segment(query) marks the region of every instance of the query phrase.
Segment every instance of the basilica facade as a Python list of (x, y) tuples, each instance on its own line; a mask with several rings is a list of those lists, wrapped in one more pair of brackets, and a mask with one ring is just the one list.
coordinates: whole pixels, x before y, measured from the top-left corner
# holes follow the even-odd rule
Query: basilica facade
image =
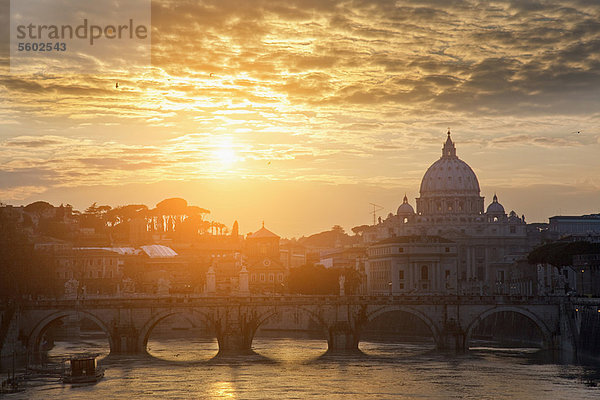
[(368, 292), (375, 294), (427, 293), (472, 294), (489, 294), (505, 292), (510, 281), (515, 279), (515, 262), (524, 258), (530, 248), (525, 220), (513, 211), (507, 214), (496, 194), (486, 208), (484, 198), (480, 194), (479, 182), (471, 167), (457, 156), (456, 147), (448, 131), (441, 157), (430, 166), (423, 176), (420, 188), (420, 197), (416, 199), (416, 211), (405, 196), (396, 213), (363, 230), (362, 239), (369, 248), (365, 268)]

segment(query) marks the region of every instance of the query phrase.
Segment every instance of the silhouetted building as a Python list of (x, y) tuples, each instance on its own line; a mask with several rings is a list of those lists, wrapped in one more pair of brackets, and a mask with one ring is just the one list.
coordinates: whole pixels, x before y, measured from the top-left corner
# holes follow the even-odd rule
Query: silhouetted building
[(323, 252), (320, 257), (319, 263), (327, 268), (356, 268), (358, 260), (366, 256), (366, 247), (362, 246), (357, 246), (355, 247), (350, 247), (332, 250)]
[(587, 254), (583, 255), (577, 255), (573, 256), (573, 269), (575, 272), (576, 292), (580, 295), (596, 297), (600, 297), (600, 254)]
[(549, 231), (555, 234), (560, 238), (571, 235), (600, 235), (600, 214), (589, 214), (591, 215), (571, 216), (555, 216), (549, 218)]
[(484, 210), (484, 199), (480, 194), (478, 178), (468, 164), (458, 158), (455, 146), (448, 131), (448, 136), (442, 150), (441, 158), (432, 164), (423, 176), (420, 188), (420, 197), (416, 199), (417, 211), (410, 205), (406, 196), (395, 214), (391, 214), (380, 222), (363, 230), (362, 237), (364, 244), (372, 245), (388, 238), (418, 236), (437, 236), (454, 242), (456, 247), (457, 268), (459, 291), (467, 293), (491, 294), (497, 286), (497, 281), (506, 275), (515, 261), (524, 257), (530, 249), (524, 217), (520, 217), (513, 211), (507, 214), (495, 194), (491, 203)]

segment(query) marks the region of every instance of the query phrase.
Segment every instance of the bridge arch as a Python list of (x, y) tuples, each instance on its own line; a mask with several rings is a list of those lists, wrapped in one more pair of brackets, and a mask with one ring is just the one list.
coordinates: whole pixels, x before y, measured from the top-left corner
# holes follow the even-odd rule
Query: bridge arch
[(40, 350), (40, 343), (47, 328), (54, 322), (68, 316), (83, 316), (89, 319), (98, 325), (107, 335), (111, 353), (114, 348), (114, 339), (108, 326), (101, 318), (88, 311), (76, 310), (70, 309), (72, 310), (65, 310), (54, 312), (44, 317), (36, 324), (28, 335), (27, 344), (28, 352), (34, 356), (39, 354)]
[(382, 315), (393, 312), (404, 312), (412, 315), (416, 317), (420, 320), (427, 325), (430, 330), (436, 346), (440, 346), (440, 330), (432, 320), (425, 314), (417, 309), (408, 306), (396, 305), (386, 306), (378, 308), (366, 314), (366, 318), (365, 325)]
[(151, 333), (158, 323), (171, 316), (179, 314), (186, 316), (190, 314), (201, 316), (200, 317), (202, 321), (212, 328), (214, 328), (214, 323), (208, 314), (189, 308), (191, 309), (172, 309), (157, 313), (158, 314), (152, 316), (144, 325), (140, 330), (138, 340), (138, 345), (137, 347), (142, 353), (147, 351), (147, 344)]
[(552, 338), (553, 336), (550, 330), (544, 322), (537, 316), (526, 308), (515, 306), (495, 306), (486, 310), (480, 314), (472, 321), (471, 321), (466, 330), (466, 340), (465, 347), (468, 349), (474, 329), (486, 318), (494, 314), (504, 312), (513, 312), (524, 316), (534, 323), (541, 332), (543, 339), (543, 347), (547, 348), (551, 347), (553, 342)]
[(270, 308), (263, 312), (259, 314), (258, 318), (256, 323), (255, 332), (266, 322), (272, 317), (276, 315), (285, 315), (284, 313), (291, 310), (294, 312), (300, 312), (306, 315), (323, 330), (323, 333), (327, 333), (328, 325), (319, 314), (305, 307), (297, 305), (279, 305), (275, 307)]

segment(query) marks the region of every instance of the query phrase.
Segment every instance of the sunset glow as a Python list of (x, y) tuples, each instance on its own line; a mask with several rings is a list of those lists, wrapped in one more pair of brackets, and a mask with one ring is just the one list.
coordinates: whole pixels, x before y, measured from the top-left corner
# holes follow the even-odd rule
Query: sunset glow
[[(175, 185), (179, 193), (203, 196), (189, 199), (214, 210), (215, 215), (231, 224), (236, 217), (244, 225), (255, 225), (269, 213), (285, 236), (328, 227), (340, 221), (347, 227), (369, 222), (369, 201), (385, 206), (384, 214), (397, 208), (404, 193), (416, 198), (424, 169), (436, 159), (445, 130), (450, 126), (465, 158), (476, 170), (482, 181), (482, 193), (488, 202), (494, 192), (502, 192), (506, 203), (537, 221), (559, 213), (585, 213), (597, 208), (600, 140), (597, 90), (599, 78), (597, 50), (599, 9), (596, 3), (572, 0), (573, 8), (554, 1), (532, 8), (517, 2), (427, 2), (419, 6), (409, 2), (346, 3), (297, 1), (288, 4), (166, 0), (152, 2), (152, 65), (101, 66), (101, 72), (86, 76), (42, 67), (32, 73), (2, 74), (0, 85), (0, 159), (2, 166), (1, 202), (25, 203), (42, 198), (58, 203), (74, 198), (79, 209), (98, 199), (111, 204), (141, 201), (127, 186), (138, 185), (157, 202)], [(336, 216), (288, 195), (307, 190), (306, 197), (326, 196), (342, 203)], [(221, 190), (241, 197), (263, 196), (243, 216), (238, 211), (250, 205), (220, 206)], [(229, 189), (213, 180), (227, 178)], [(550, 198), (553, 204), (540, 204), (540, 200)], [(575, 204), (571, 200), (575, 192), (580, 200)], [(274, 197), (284, 201), (268, 204)]]

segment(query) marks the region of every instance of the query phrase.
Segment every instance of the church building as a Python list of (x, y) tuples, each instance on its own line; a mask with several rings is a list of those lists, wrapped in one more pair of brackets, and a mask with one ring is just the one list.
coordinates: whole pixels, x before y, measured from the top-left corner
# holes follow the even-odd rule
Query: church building
[(369, 247), (365, 270), (367, 277), (367, 290), (372, 294), (406, 293), (494, 294), (509, 280), (509, 272), (515, 261), (524, 257), (530, 249), (528, 243), (525, 219), (512, 211), (507, 215), (496, 194), (485, 210), (477, 177), (469, 165), (458, 157), (455, 145), (448, 130), (441, 157), (430, 166), (423, 176), (420, 188), (420, 196), (416, 200), (416, 212), (405, 196), (395, 215), (391, 213), (386, 218), (362, 231), (362, 240)]

